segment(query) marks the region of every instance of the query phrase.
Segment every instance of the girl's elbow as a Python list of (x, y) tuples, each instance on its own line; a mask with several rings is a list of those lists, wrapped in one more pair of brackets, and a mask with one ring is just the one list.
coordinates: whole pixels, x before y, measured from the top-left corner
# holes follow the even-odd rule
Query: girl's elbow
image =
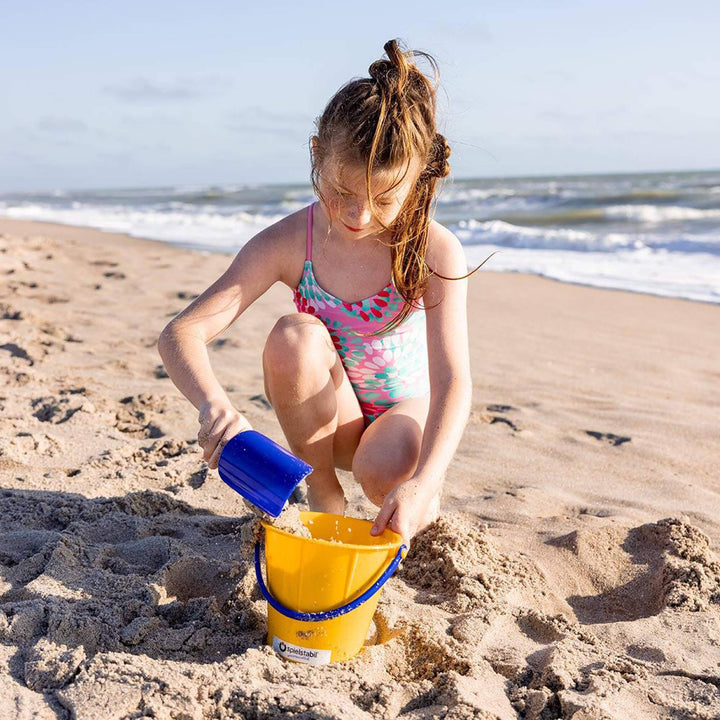
[(163, 359), (172, 346), (176, 344), (172, 322), (167, 324), (158, 337), (157, 342), (157, 349), (160, 356)]

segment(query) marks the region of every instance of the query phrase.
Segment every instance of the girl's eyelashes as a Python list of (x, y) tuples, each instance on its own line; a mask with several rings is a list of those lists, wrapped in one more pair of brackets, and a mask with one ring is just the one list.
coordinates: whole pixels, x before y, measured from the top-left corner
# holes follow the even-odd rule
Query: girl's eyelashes
[[(382, 200), (384, 201), (375, 200), (374, 204), (380, 207), (388, 207), (392, 205), (394, 201), (388, 201)], [(344, 199), (350, 198), (352, 196), (351, 193), (344, 192), (336, 189), (335, 193), (339, 198)]]

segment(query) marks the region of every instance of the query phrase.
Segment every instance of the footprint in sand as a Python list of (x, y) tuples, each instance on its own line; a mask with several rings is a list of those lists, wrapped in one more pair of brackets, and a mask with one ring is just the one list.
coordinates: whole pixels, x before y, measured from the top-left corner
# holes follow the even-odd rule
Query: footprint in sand
[(116, 271), (111, 271), (103, 273), (103, 277), (121, 280), (126, 278), (125, 273)]
[(22, 312), (5, 303), (0, 303), (0, 319), (7, 320), (19, 321), (25, 319)]
[(585, 430), (587, 435), (600, 441), (604, 441), (613, 446), (618, 446), (626, 442), (630, 442), (632, 437), (616, 435), (612, 433), (606, 433), (595, 431)]
[(164, 365), (160, 364), (155, 366), (154, 373), (154, 377), (157, 379), (168, 379), (169, 377)]
[(229, 338), (220, 338), (212, 341), (210, 345), (211, 349), (222, 349), (226, 347), (235, 348), (240, 346), (238, 342)]
[(11, 357), (16, 357), (26, 361), (31, 366), (35, 365), (35, 360), (29, 355), (25, 349), (14, 343), (6, 343), (0, 346), (0, 350), (4, 350), (10, 353)]
[(165, 413), (166, 403), (164, 398), (145, 393), (141, 393), (135, 396), (129, 396), (120, 400), (122, 407), (117, 410), (115, 425), (119, 431), (130, 435), (151, 438), (163, 437), (165, 433), (156, 423), (156, 415)]
[(499, 423), (504, 424), (511, 428), (515, 432), (520, 432), (521, 429), (511, 420), (503, 416), (505, 413), (516, 410), (513, 406), (500, 404), (492, 404), (486, 406), (485, 411), (481, 412), (472, 412), (471, 419), (476, 423), (480, 422), (488, 424), (495, 424)]
[(259, 394), (250, 397), (249, 399), (252, 403), (261, 408), (265, 410), (271, 410), (272, 406), (267, 399), (263, 394)]
[(513, 406), (500, 404), (492, 404), (485, 407), (488, 412), (505, 413), (516, 409)]
[(49, 422), (55, 424), (60, 424), (66, 422), (76, 413), (82, 409), (84, 403), (82, 398), (75, 398), (46, 396), (31, 400), (31, 406), (36, 411), (32, 414), (41, 422)]

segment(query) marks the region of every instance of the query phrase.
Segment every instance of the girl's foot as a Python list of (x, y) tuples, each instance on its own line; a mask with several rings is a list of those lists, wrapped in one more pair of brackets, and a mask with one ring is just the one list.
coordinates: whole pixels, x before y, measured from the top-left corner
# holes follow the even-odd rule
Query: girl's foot
[(340, 515), (344, 515), (345, 507), (346, 503), (344, 493), (335, 475), (333, 483), (330, 478), (323, 478), (322, 481), (318, 475), (318, 471), (314, 471), (307, 479), (307, 500), (310, 511), (329, 513)]

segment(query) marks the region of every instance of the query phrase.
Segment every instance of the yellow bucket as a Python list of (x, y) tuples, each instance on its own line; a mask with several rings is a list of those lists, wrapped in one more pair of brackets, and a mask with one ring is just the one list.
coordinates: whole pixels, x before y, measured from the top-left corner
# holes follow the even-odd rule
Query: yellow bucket
[(268, 643), (285, 659), (313, 664), (324, 664), (347, 660), (361, 650), (379, 599), (379, 590), (397, 568), (407, 550), (400, 535), (388, 529), (378, 536), (370, 535), (373, 522), (318, 512), (300, 512), (302, 522), (310, 531), (312, 539), (292, 534), (264, 522), (267, 587), (262, 578), (259, 542), (255, 548), (255, 566), (258, 583), (268, 603)]

